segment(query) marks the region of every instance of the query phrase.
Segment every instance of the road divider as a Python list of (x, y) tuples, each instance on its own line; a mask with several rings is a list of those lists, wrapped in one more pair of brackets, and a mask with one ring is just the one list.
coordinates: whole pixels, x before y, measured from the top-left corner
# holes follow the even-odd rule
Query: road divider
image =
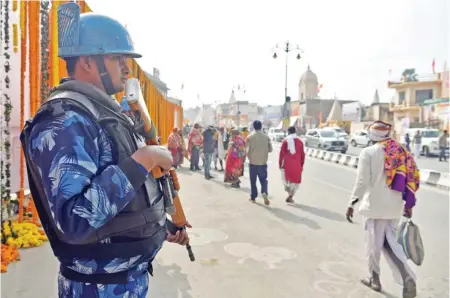
[[(358, 167), (359, 157), (340, 153), (327, 151), (311, 148), (305, 148), (306, 156), (315, 158), (349, 167), (356, 168)], [(420, 177), (421, 183), (448, 190), (450, 190), (450, 175), (447, 173), (443, 173), (431, 170), (425, 169), (420, 169)]]

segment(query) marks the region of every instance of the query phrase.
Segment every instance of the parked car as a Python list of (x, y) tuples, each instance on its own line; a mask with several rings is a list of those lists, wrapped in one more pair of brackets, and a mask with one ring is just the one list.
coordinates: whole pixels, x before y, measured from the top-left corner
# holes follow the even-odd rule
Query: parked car
[(359, 147), (357, 146), (367, 147), (373, 144), (373, 143), (369, 138), (367, 132), (368, 131), (357, 131), (353, 133), (350, 139), (350, 142), (353, 147)]
[(347, 139), (348, 137), (348, 135), (344, 129), (339, 127), (324, 127), (323, 130), (332, 130), (336, 132), (340, 137)]
[(305, 146), (308, 147), (320, 149), (330, 151), (339, 151), (344, 154), (348, 151), (348, 145), (345, 139), (339, 135), (336, 131), (328, 129), (312, 129), (307, 131), (306, 135)]
[(281, 129), (276, 128), (272, 127), (273, 128), (269, 128), (268, 135), (271, 140), (275, 142), (282, 142), (285, 137), (285, 134), (283, 130)]
[[(422, 138), (422, 143), (421, 154), (426, 156), (430, 156), (434, 155), (435, 156), (440, 154), (440, 151), (438, 143), (441, 133), (438, 129), (424, 128), (411, 128), (406, 130), (405, 134), (408, 132), (412, 143), (410, 145), (412, 149), (414, 145), (414, 136), (418, 130), (421, 132)], [(404, 145), (407, 143), (405, 143), (404, 134), (400, 138), (400, 143)], [(447, 139), (446, 155), (448, 155), (449, 147), (449, 139)]]

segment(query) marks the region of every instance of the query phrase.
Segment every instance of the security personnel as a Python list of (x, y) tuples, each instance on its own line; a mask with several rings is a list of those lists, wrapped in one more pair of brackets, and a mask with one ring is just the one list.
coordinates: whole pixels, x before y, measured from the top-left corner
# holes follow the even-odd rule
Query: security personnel
[(146, 297), (149, 279), (147, 272), (152, 273), (151, 263), (165, 240), (183, 245), (189, 241), (185, 231), (169, 229), (170, 223), (166, 218), (164, 202), (159, 184), (149, 173), (156, 166), (168, 171), (172, 164), (171, 154), (166, 148), (158, 146), (144, 146), (142, 132), (135, 127), (142, 127), (123, 112), (120, 105), (110, 96), (123, 90), (130, 71), (125, 59), (142, 57), (135, 50), (130, 36), (125, 27), (115, 20), (106, 16), (93, 13), (80, 14), (79, 6), (72, 2), (60, 6), (58, 11), (59, 39), (59, 57), (65, 59), (70, 79), (63, 80), (60, 85), (53, 89), (49, 97), (41, 106), (34, 118), (28, 121), (20, 137), (26, 160), (30, 187), (41, 221), (49, 239), (53, 252), (61, 263), (58, 281), (59, 297)]

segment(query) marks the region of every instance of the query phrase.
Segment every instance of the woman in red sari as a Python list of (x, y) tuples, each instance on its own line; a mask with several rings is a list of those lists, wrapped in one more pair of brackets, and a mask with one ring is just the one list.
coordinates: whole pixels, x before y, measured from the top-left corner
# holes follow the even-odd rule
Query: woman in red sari
[(303, 142), (297, 137), (295, 127), (288, 127), (288, 136), (283, 140), (279, 156), (279, 168), (281, 169), (284, 186), (285, 190), (288, 194), (286, 201), (288, 203), (294, 203), (293, 197), (297, 191), (302, 180), (302, 173), (304, 165), (305, 157)]
[(243, 169), (245, 156), (245, 143), (244, 139), (240, 136), (240, 132), (236, 129), (231, 131), (231, 140), (229, 144), (228, 149), (226, 160), (225, 173), (224, 182), (231, 183), (231, 187), (238, 188), (240, 187), (240, 181), (239, 177), (241, 177), (243, 173)]
[(179, 132), (178, 128), (174, 128), (169, 136), (168, 141), (168, 148), (172, 155), (173, 159), (173, 167), (176, 168), (181, 164), (182, 158), (182, 141)]

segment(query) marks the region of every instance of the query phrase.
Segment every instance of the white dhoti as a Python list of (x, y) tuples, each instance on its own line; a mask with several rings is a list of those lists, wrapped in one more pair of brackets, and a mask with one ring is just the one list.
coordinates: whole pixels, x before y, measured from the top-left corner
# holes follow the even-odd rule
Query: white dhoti
[(286, 180), (285, 176), (285, 172), (282, 168), (281, 172), (281, 176), (283, 183), (285, 191), (287, 192), (289, 196), (294, 196), (297, 191), (298, 191), (300, 184), (291, 182)]
[(399, 220), (391, 219), (367, 219), (365, 224), (367, 252), (369, 271), (370, 276), (374, 272), (380, 275), (380, 259), (382, 251), (393, 274), (395, 281), (401, 285), (403, 285), (403, 281), (412, 280), (416, 281), (416, 276), (407, 263), (407, 259), (402, 247), (396, 240), (396, 232), (399, 224)]
[(420, 157), (421, 149), (421, 144), (414, 144), (415, 151), (414, 154), (416, 158), (419, 158)]
[(218, 139), (218, 147), (217, 156), (219, 160), (223, 160), (225, 156), (226, 152), (224, 147), (223, 138), (221, 134), (219, 134)]

